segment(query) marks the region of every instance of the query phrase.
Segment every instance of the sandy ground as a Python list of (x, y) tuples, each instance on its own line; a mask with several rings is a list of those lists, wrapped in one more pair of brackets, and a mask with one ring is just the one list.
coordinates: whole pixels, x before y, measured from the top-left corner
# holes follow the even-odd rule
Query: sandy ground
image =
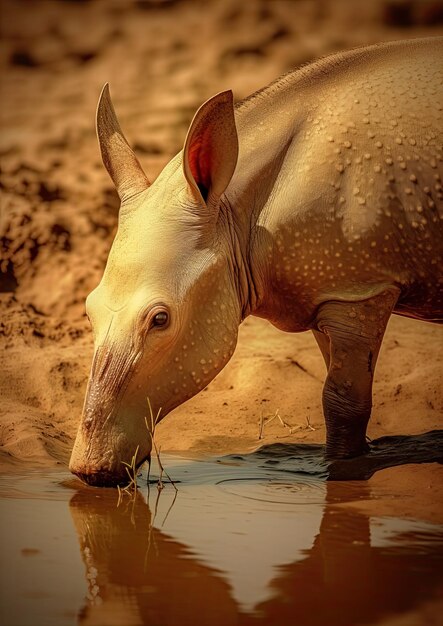
[[(3, 471), (17, 467), (67, 463), (79, 419), (92, 352), (92, 338), (84, 312), (84, 298), (99, 280), (116, 227), (118, 199), (101, 163), (94, 130), (95, 109), (101, 86), (108, 80), (121, 122), (151, 180), (181, 147), (190, 120), (198, 105), (221, 89), (232, 88), (237, 101), (286, 71), (325, 53), (383, 40), (442, 34), (442, 3), (429, 1), (404, 3), (377, 1), (362, 3), (341, 0), (316, 2), (210, 0), (204, 3), (187, 1), (141, 2), (106, 1), (60, 2), (2, 1), (0, 148), (1, 162), (0, 289), (0, 461)], [(264, 429), (264, 441), (324, 442), (325, 431), (321, 409), (321, 392), (325, 371), (323, 361), (311, 334), (288, 335), (259, 319), (250, 318), (242, 325), (237, 351), (228, 366), (206, 390), (170, 415), (159, 427), (158, 434), (162, 449), (195, 453), (245, 451), (257, 447), (260, 417), (278, 413), (290, 428), (275, 419)], [(442, 372), (442, 327), (395, 317), (389, 325), (376, 373), (373, 416), (368, 433), (370, 437), (392, 434), (414, 434), (441, 427), (443, 410)], [(399, 490), (430, 484), (441, 492), (442, 476), (432, 465), (417, 474), (408, 466), (378, 474), (392, 476)]]

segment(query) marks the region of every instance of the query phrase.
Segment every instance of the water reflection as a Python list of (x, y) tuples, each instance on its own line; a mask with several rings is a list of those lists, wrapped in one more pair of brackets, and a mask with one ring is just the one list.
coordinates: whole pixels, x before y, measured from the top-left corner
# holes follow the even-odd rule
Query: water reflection
[[(408, 522), (402, 525), (401, 520), (371, 519), (367, 515), (326, 504), (320, 530), (312, 549), (308, 551), (304, 560), (281, 568), (280, 574), (271, 582), (276, 595), (269, 601), (259, 605), (265, 623), (270, 624), (341, 625), (374, 623), (388, 613), (401, 613), (416, 607), (424, 600), (431, 597), (441, 588), (443, 555), (436, 551), (436, 546), (441, 545), (443, 533), (434, 527)], [(349, 494), (343, 492), (341, 485), (328, 483), (327, 502), (347, 501)], [(371, 497), (368, 486), (360, 485), (358, 497)]]
[[(81, 489), (71, 498), (70, 508), (79, 540), (89, 588), (88, 597), (79, 615), (79, 624), (95, 626), (110, 625), (225, 625), (271, 624), (278, 626), (289, 624), (348, 626), (353, 623), (372, 623), (388, 613), (401, 613), (434, 596), (443, 579), (442, 528), (431, 524), (388, 518), (372, 518), (342, 503), (375, 497), (367, 483), (333, 483), (300, 476), (289, 483), (278, 476), (273, 482), (245, 475), (236, 480), (227, 477), (209, 484), (192, 476), (191, 464), (174, 467), (174, 478), (181, 477), (178, 496), (172, 508), (173, 490), (166, 488), (158, 498), (155, 488), (148, 497), (139, 491), (132, 500), (127, 499), (117, 508), (116, 491)], [(272, 492), (274, 502), (266, 499)], [(209, 475), (204, 466), (201, 475)]]
[(79, 616), (79, 624), (91, 625), (116, 624), (131, 626), (146, 624), (195, 624), (197, 619), (202, 624), (236, 624), (237, 607), (230, 596), (228, 585), (217, 571), (203, 564), (193, 557), (188, 548), (151, 525), (151, 513), (142, 496), (138, 493), (132, 502), (116, 508), (115, 494), (108, 494), (94, 501), (85, 493), (79, 493), (72, 499), (70, 504), (85, 564), (89, 587), (89, 597)]

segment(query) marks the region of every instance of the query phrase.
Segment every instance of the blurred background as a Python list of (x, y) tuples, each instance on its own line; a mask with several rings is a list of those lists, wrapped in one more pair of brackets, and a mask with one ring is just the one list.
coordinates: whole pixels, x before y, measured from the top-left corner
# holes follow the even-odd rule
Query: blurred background
[(434, 0), (244, 0), (70, 0), (1, 0), (1, 225), (0, 229), (1, 289), (41, 312), (80, 318), (83, 314), (83, 299), (99, 278), (116, 225), (118, 204), (116, 194), (102, 166), (95, 136), (95, 108), (102, 85), (108, 80), (122, 127), (151, 179), (182, 145), (189, 122), (199, 104), (218, 91), (231, 88), (237, 101), (296, 66), (331, 52), (384, 40), (433, 35), (443, 32), (443, 0)]

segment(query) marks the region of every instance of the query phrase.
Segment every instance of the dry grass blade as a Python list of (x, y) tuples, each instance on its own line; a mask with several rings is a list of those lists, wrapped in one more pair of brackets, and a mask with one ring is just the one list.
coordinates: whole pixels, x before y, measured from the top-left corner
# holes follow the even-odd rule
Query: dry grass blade
[[(157, 488), (160, 492), (165, 486), (162, 479), (164, 474), (177, 492), (178, 490), (176, 485), (165, 469), (161, 460), (160, 454), (160, 450), (155, 440), (155, 430), (161, 415), (161, 408), (159, 409), (155, 418), (149, 398), (147, 398), (150, 424), (148, 422), (148, 417), (145, 415), (145, 422), (151, 441), (151, 445), (155, 452), (158, 465), (160, 472), (157, 485)], [(151, 460), (149, 459), (148, 475), (147, 480), (149, 485), (149, 483)]]
[(259, 431), (258, 438), (259, 440), (263, 439), (263, 433), (264, 423), (265, 419), (263, 413), (262, 413), (260, 417), (259, 426)]
[(129, 480), (128, 484), (124, 487), (117, 486), (118, 493), (118, 497), (117, 508), (121, 503), (124, 495), (134, 496), (138, 487), (137, 486), (136, 477), (137, 479), (137, 468), (136, 464), (139, 447), (138, 445), (133, 456), (130, 463), (122, 461), (122, 463), (125, 467)]
[[(163, 480), (163, 475), (165, 475), (174, 488), (177, 493), (177, 486), (164, 467), (160, 454), (160, 450), (155, 440), (155, 430), (160, 418), (161, 412), (161, 407), (155, 416), (149, 398), (147, 398), (149, 412), (149, 416), (145, 415), (145, 422), (148, 433), (151, 440), (151, 447), (155, 453), (160, 473), (157, 484), (157, 488), (159, 492), (165, 487)], [(123, 461), (127, 475), (129, 480), (128, 484), (124, 487), (117, 486), (118, 492), (118, 500), (117, 507), (121, 504), (124, 495), (135, 495), (137, 488), (137, 468), (136, 464), (139, 447), (138, 445), (130, 463)], [(148, 457), (148, 471), (147, 480), (148, 486), (150, 481), (151, 457)]]
[(130, 463), (123, 461), (122, 462), (125, 467), (127, 473), (129, 478), (129, 484), (122, 490), (125, 491), (132, 488), (137, 488), (136, 479), (137, 473), (136, 462), (139, 446), (137, 446), (136, 450), (132, 458)]

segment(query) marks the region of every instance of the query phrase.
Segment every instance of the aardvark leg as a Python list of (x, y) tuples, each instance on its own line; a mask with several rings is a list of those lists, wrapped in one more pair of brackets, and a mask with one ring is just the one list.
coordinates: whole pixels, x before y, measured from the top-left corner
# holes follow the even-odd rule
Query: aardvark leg
[(329, 370), (330, 360), (330, 340), (328, 336), (324, 333), (318, 330), (313, 329), (313, 334), (322, 353), (326, 366), (327, 370)]
[(328, 352), (325, 340), (329, 338), (329, 361), (328, 372), (323, 391), (323, 407), (327, 431), (326, 452), (327, 458), (345, 458), (361, 455), (368, 450), (366, 439), (366, 428), (370, 417), (372, 404), (372, 387), (374, 371), (379, 351), (388, 320), (398, 296), (391, 292), (385, 292), (375, 297), (359, 302), (345, 302), (333, 301), (322, 304), (319, 308), (316, 318), (317, 330), (325, 336), (320, 339), (316, 336), (326, 361)]

